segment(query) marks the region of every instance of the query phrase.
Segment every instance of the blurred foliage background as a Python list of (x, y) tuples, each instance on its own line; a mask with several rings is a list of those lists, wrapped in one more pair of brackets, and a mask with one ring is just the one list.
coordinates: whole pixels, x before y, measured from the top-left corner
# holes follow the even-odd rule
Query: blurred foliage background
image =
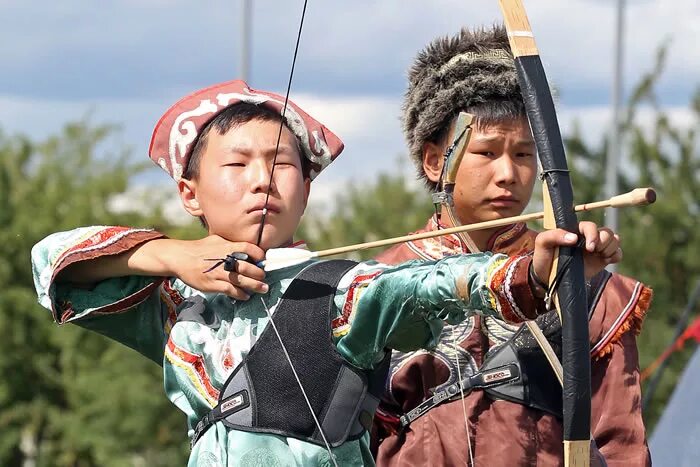
[[(21, 135), (0, 134), (0, 328), (4, 335), (0, 345), (0, 465), (47, 466), (145, 466), (184, 465), (188, 451), (184, 416), (164, 397), (161, 368), (120, 345), (71, 325), (59, 329), (36, 301), (29, 258), (31, 247), (47, 234), (84, 225), (111, 224), (152, 227), (179, 238), (196, 238), (204, 233), (197, 223), (174, 225), (158, 206), (143, 202), (135, 212), (111, 209), (113, 197), (126, 192), (133, 177), (150, 167), (150, 162), (134, 163), (127, 150), (111, 149), (105, 142), (116, 128), (94, 125), (87, 121), (66, 124), (62, 132), (43, 141), (31, 141)], [(654, 287), (655, 299), (638, 342), (642, 368), (659, 355), (672, 339), (677, 322), (695, 282), (700, 278), (700, 233), (697, 227), (700, 193), (698, 130), (700, 126), (700, 87), (689, 105), (695, 119), (690, 128), (676, 128), (654, 98), (654, 85), (663, 68), (664, 49), (660, 49), (657, 66), (641, 79), (628, 105), (624, 128), (626, 133), (621, 192), (639, 186), (654, 186), (660, 200), (649, 208), (621, 210), (619, 223), (626, 256), (619, 270)], [(400, 235), (421, 227), (432, 210), (429, 195), (402, 171), (396, 174), (380, 174), (363, 184), (346, 187), (328, 210), (310, 210), (299, 232), (316, 249)], [(574, 170), (574, 189), (578, 202), (602, 199), (607, 141), (592, 146), (575, 131), (566, 137), (569, 158)], [(645, 415), (650, 434), (693, 348), (674, 354)], [(637, 113), (642, 105), (654, 108), (654, 122), (639, 123)], [(602, 223), (602, 213), (591, 213), (592, 218)], [(365, 258), (378, 252), (368, 251)]]

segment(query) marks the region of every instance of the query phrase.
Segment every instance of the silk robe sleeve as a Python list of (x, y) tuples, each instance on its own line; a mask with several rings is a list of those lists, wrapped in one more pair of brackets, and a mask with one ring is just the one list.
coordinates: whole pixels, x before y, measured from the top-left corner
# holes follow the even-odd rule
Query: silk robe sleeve
[(544, 310), (532, 295), (527, 278), (531, 256), (510, 257), (503, 255), (483, 254), (454, 256), (431, 262), (412, 261), (396, 266), (389, 266), (379, 263), (364, 263), (353, 269), (341, 280), (336, 297), (338, 316), (332, 323), (333, 333), (340, 353), (351, 363), (362, 368), (372, 368), (382, 360), (387, 349), (407, 351), (433, 347), (437, 344), (444, 322), (455, 324), (475, 313), (515, 323), (534, 318)]
[(59, 324), (71, 322), (104, 335), (132, 348), (157, 363), (162, 365), (163, 351), (169, 330), (174, 322), (176, 305), (186, 296), (194, 292), (178, 280), (158, 277), (130, 276), (107, 279), (87, 288), (65, 283), (56, 283), (55, 278), (58, 273), (70, 264), (109, 255), (119, 254), (152, 239), (163, 237), (160, 233), (145, 229), (96, 226), (52, 234), (33, 247), (31, 255), (34, 280), (39, 303), (50, 311), (55, 321)]

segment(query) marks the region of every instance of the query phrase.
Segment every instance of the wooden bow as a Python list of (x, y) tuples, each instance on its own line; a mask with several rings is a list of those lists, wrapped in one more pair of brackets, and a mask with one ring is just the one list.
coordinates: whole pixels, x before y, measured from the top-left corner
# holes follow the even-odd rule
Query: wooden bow
[[(537, 148), (543, 175), (544, 186), (545, 228), (559, 228), (578, 233), (578, 221), (574, 211), (573, 194), (564, 148), (549, 87), (530, 25), (521, 0), (499, 0), (505, 22), (528, 117)], [(591, 377), (588, 322), (585, 281), (582, 252), (579, 248), (561, 248), (552, 266), (551, 286), (554, 277), (559, 277), (554, 300), (562, 322), (563, 413), (564, 466), (590, 466)]]

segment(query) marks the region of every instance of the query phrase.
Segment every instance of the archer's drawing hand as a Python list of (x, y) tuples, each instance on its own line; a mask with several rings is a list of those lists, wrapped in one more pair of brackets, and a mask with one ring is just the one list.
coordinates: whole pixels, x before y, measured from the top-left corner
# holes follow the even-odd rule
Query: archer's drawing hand
[[(254, 293), (267, 293), (268, 285), (263, 282), (265, 275), (264, 270), (255, 265), (265, 257), (264, 251), (256, 245), (245, 242), (232, 242), (216, 235), (210, 235), (199, 240), (183, 241), (177, 241), (175, 251), (168, 253), (169, 268), (174, 275), (193, 288), (205, 292), (221, 292), (235, 299), (246, 300)], [(232, 271), (226, 271), (222, 265), (211, 269), (217, 262), (212, 260), (222, 259), (234, 252), (246, 253), (253, 262), (237, 261)]]
[[(599, 228), (595, 223), (584, 221), (579, 223), (579, 231), (585, 242), (583, 259), (585, 276), (587, 280), (603, 270), (607, 265), (620, 262), (622, 258), (622, 253), (619, 236), (607, 228)], [(549, 279), (551, 267), (557, 248), (561, 246), (573, 246), (577, 244), (579, 236), (561, 229), (554, 229), (542, 232), (536, 236), (532, 267), (536, 276), (546, 283)]]

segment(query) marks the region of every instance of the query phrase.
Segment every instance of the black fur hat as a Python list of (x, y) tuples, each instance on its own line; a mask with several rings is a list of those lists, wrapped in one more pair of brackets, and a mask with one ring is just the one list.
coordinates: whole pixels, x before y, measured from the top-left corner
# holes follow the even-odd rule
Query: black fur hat
[(463, 29), (456, 35), (437, 38), (418, 54), (408, 74), (409, 83), (403, 106), (403, 126), (411, 157), (417, 167), (419, 176), (429, 185), (433, 185), (426, 178), (422, 168), (422, 147), (427, 141), (437, 142), (460, 111), (466, 111), (475, 115), (477, 126), (525, 116), (525, 110), (506, 30), (502, 25), (495, 25), (489, 28), (484, 27), (473, 30)]

